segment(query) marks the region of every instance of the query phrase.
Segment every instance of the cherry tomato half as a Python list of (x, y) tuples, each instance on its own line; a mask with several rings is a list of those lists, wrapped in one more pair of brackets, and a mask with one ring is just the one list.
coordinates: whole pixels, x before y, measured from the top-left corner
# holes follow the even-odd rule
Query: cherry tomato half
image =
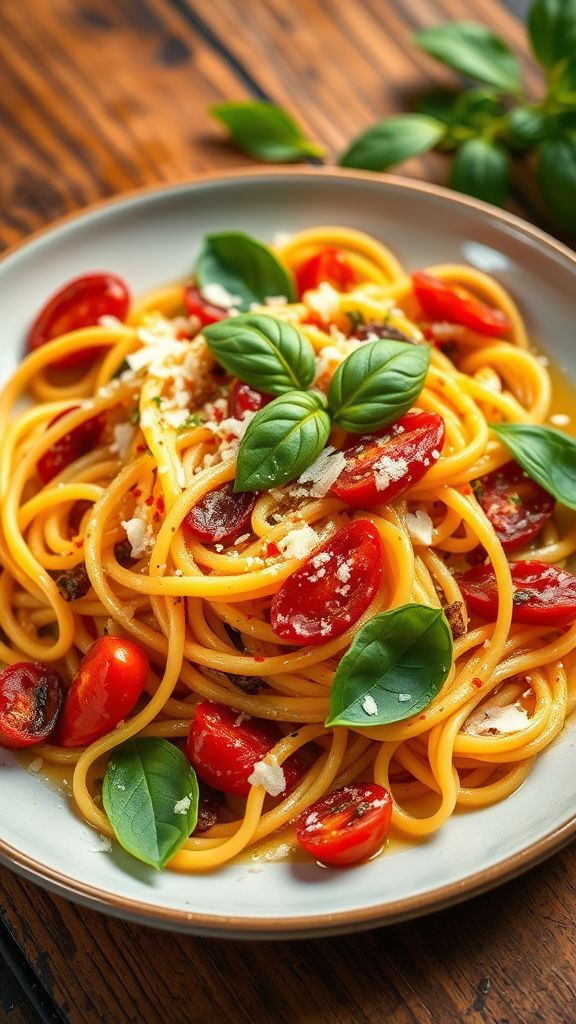
[(414, 291), (425, 315), (432, 321), (456, 323), (482, 334), (489, 336), (500, 337), (511, 330), (511, 323), (507, 315), (500, 310), (485, 303), (465, 288), (449, 285), (429, 274), (418, 271), (412, 274)]
[(436, 413), (417, 412), (407, 414), (390, 427), (383, 436), (371, 435), (345, 451), (346, 466), (332, 487), (331, 493), (355, 508), (368, 508), (396, 498), (420, 480), (439, 457), (444, 440), (445, 428), (443, 418)]
[(380, 785), (373, 783), (359, 783), (349, 785), (335, 791), (313, 803), (299, 818), (296, 825), (296, 836), (301, 846), (318, 861), (329, 866), (347, 866), (361, 862), (377, 853), (382, 846), (389, 828), (392, 811), (392, 800), (388, 791)]
[(88, 745), (110, 731), (132, 711), (143, 690), (149, 667), (148, 657), (141, 647), (132, 641), (117, 636), (106, 636), (98, 639), (83, 658), (73, 680), (67, 695), (57, 731), (58, 741), (63, 747), (79, 747)]
[[(102, 413), (85, 421), (68, 433), (64, 435), (50, 447), (38, 461), (37, 466), (37, 472), (42, 484), (46, 484), (77, 459), (91, 451), (98, 443), (106, 425), (106, 416)], [(49, 422), (50, 427), (78, 407), (74, 406), (59, 414)]]
[(300, 297), (308, 290), (317, 288), (322, 282), (327, 282), (339, 291), (349, 290), (354, 284), (356, 280), (356, 274), (350, 262), (344, 253), (333, 247), (327, 247), (322, 249), (296, 269), (295, 274), (298, 291)]
[(207, 326), (229, 317), (229, 311), (222, 307), (217, 306), (206, 301), (203, 297), (199, 288), (195, 285), (188, 285), (184, 291), (184, 303), (189, 316), (194, 316), (198, 318), (202, 326)]
[[(251, 786), (248, 780), (257, 762), (263, 759), (282, 737), (280, 730), (272, 723), (254, 718), (245, 719), (225, 706), (214, 702), (206, 701), (199, 704), (191, 724), (186, 747), (186, 754), (201, 780), (222, 792), (242, 797), (249, 794)], [(301, 765), (295, 756), (291, 756), (282, 765), (286, 782), (284, 793), (293, 787), (302, 774)]]
[(0, 673), (0, 746), (11, 748), (23, 748), (45, 741), (54, 728), (63, 701), (63, 690), (61, 678), (55, 670), (38, 663), (18, 663), (7, 666)]
[(537, 483), (525, 475), (521, 467), (512, 460), (501, 468), (474, 482), (474, 491), (478, 501), (494, 529), (504, 549), (512, 550), (525, 544), (538, 534), (553, 513), (555, 506), (555, 499)]
[[(511, 573), (514, 592), (512, 622), (561, 628), (576, 621), (576, 576), (555, 566), (538, 561), (522, 561), (511, 564)], [(492, 566), (477, 566), (458, 578), (458, 582), (469, 609), (484, 618), (492, 620), (496, 618), (498, 607), (498, 595), (495, 576)]]
[(251, 530), (251, 518), (258, 496), (249, 492), (234, 493), (234, 482), (228, 482), (215, 489), (204, 494), (188, 514), (183, 522), (194, 536), (207, 543), (226, 543)]
[(370, 520), (359, 519), (345, 525), (328, 541), (316, 550), (298, 570), (287, 578), (273, 600), (270, 613), (270, 623), (275, 634), (296, 644), (314, 644), (323, 643), (341, 634), (357, 621), (372, 601), (380, 586), (384, 551), (380, 535)]
[(266, 395), (240, 380), (236, 379), (233, 384), (229, 393), (228, 400), (228, 411), (230, 416), (241, 420), (246, 412), (255, 412), (266, 405), (271, 401), (273, 396)]
[[(86, 327), (97, 325), (103, 315), (113, 316), (122, 321), (126, 319), (130, 302), (129, 290), (123, 280), (115, 275), (107, 273), (95, 273), (80, 276), (71, 280), (50, 298), (40, 311), (30, 330), (28, 338), (28, 350), (33, 351), (47, 342), (63, 334)], [(55, 365), (65, 370), (84, 366), (103, 352), (100, 348), (84, 348), (58, 360)]]

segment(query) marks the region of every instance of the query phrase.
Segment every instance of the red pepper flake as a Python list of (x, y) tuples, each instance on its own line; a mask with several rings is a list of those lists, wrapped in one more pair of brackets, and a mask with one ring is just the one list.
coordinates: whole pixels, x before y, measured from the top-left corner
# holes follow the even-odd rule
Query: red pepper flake
[(158, 496), (156, 503), (159, 514), (162, 515), (165, 513), (165, 504), (164, 500), (162, 496)]
[(422, 713), (419, 717), (419, 720), (425, 720), (426, 716), (423, 714)]
[(477, 688), (481, 688), (483, 686), (483, 682), (480, 678), (476, 677), (475, 676), (472, 680), (472, 685)]
[(138, 498), (141, 497), (142, 493), (141, 489), (137, 488), (132, 488), (131, 490), (134, 497)]
[(74, 542), (76, 548), (81, 549), (83, 546), (83, 540), (79, 538), (80, 539), (76, 539)]
[(262, 656), (254, 656), (253, 660), (256, 662), (261, 663), (265, 661), (265, 658)]
[(136, 450), (137, 453), (143, 453), (147, 451), (147, 445), (142, 443), (141, 443), (137, 445)]
[(267, 543), (266, 548), (266, 552), (265, 550), (266, 557), (272, 557), (276, 556), (280, 554), (280, 550), (276, 542), (272, 541)]
[(218, 407), (214, 407), (213, 413), (213, 417), (216, 423), (221, 423), (224, 417), (224, 413), (222, 409)]
[(146, 506), (150, 507), (154, 504), (154, 499), (152, 495), (149, 496), (149, 497), (145, 499), (145, 502)]

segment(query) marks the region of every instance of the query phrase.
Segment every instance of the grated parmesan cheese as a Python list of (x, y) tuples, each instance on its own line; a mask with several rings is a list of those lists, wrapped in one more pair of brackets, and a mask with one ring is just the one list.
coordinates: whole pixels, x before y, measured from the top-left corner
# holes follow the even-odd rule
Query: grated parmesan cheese
[(252, 772), (247, 781), (250, 785), (263, 787), (269, 795), (275, 797), (281, 794), (286, 787), (286, 782), (283, 770), (273, 755), (268, 757), (268, 761), (261, 760), (256, 763)]
[(298, 483), (313, 483), (308, 495), (315, 497), (323, 497), (336, 481), (346, 466), (346, 456), (341, 452), (337, 452), (333, 446), (328, 446), (308, 468), (298, 477)]
[(433, 524), (429, 514), (422, 510), (418, 510), (413, 513), (408, 512), (405, 516), (405, 520), (408, 531), (412, 539), (418, 544), (429, 546), (432, 544), (433, 532)]
[(550, 423), (558, 427), (564, 427), (569, 425), (571, 421), (570, 416), (566, 414), (562, 413), (557, 413), (550, 416), (549, 419)]
[(306, 292), (305, 300), (308, 307), (319, 315), (324, 322), (328, 322), (339, 312), (340, 306), (340, 294), (327, 282), (321, 282), (318, 288)]
[(38, 774), (41, 770), (43, 765), (43, 758), (37, 757), (31, 761), (26, 770), (30, 773), (34, 774)]
[(385, 490), (392, 482), (396, 482), (404, 477), (409, 469), (408, 464), (404, 458), (393, 459), (384, 454), (373, 466), (374, 476), (377, 490)]
[(470, 716), (464, 724), (462, 731), (468, 734), (479, 736), (494, 734), (509, 734), (521, 731), (528, 726), (528, 715), (526, 710), (513, 705), (504, 707), (492, 707), (481, 709)]
[(362, 701), (362, 709), (368, 716), (372, 716), (378, 714), (378, 707), (376, 702), (370, 694), (366, 694)]
[(122, 521), (121, 525), (125, 531), (128, 540), (131, 545), (131, 556), (134, 558), (139, 558), (152, 547), (153, 535), (151, 528), (143, 517), (136, 515), (131, 519), (126, 521)]
[(174, 804), (173, 812), (177, 815), (185, 815), (190, 807), (191, 801), (191, 796), (185, 796)]
[(120, 458), (124, 459), (128, 452), (135, 435), (135, 427), (128, 422), (117, 423), (113, 428), (114, 441)]
[(242, 302), (241, 296), (234, 295), (227, 290), (223, 285), (218, 282), (213, 282), (205, 285), (201, 290), (202, 297), (209, 303), (218, 307), (225, 309), (229, 309), (235, 306), (239, 306)]
[(278, 546), (285, 559), (306, 559), (311, 553), (319, 544), (320, 540), (318, 535), (315, 530), (306, 524), (302, 525), (291, 531), (278, 542)]

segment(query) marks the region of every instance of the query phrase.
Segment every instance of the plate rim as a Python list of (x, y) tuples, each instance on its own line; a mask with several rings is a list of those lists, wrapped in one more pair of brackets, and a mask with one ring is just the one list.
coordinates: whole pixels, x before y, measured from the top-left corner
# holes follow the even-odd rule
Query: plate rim
[[(491, 866), (459, 880), (415, 895), (365, 908), (285, 918), (275, 921), (269, 917), (241, 917), (164, 907), (135, 898), (123, 896), (73, 878), (42, 863), (0, 838), (0, 863), (54, 893), (98, 911), (145, 925), (200, 935), (253, 939), (278, 939), (340, 934), (392, 924), (439, 910), (476, 896), (510, 880), (533, 867), (565, 846), (576, 834), (576, 815), (531, 844)], [(483, 212), (494, 222), (502, 224), (560, 256), (576, 274), (576, 253), (553, 236), (512, 213), (439, 185), (398, 176), (331, 167), (283, 167), (246, 167), (203, 172), (161, 185), (155, 184), (128, 190), (112, 197), (103, 198), (50, 222), (7, 248), (0, 256), (0, 273), (6, 263), (41, 239), (98, 214), (150, 199), (160, 199), (165, 195), (192, 190), (199, 186), (288, 177), (301, 181), (322, 178), (388, 186), (393, 190), (439, 198), (457, 207)]]

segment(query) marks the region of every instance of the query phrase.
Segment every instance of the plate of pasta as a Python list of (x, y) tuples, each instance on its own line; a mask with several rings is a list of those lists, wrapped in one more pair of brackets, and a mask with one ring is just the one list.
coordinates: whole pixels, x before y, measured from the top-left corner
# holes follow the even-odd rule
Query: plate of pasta
[(195, 933), (275, 937), (360, 929), (432, 910), (502, 882), (557, 849), (576, 832), (576, 743), (570, 716), (576, 701), (576, 390), (572, 329), (576, 258), (565, 247), (510, 215), (440, 188), (352, 172), (306, 170), (238, 173), (133, 195), (63, 222), (8, 254), (0, 270), (5, 345), (1, 353), (0, 566), (0, 857), (4, 863), (60, 894), (113, 914)]

